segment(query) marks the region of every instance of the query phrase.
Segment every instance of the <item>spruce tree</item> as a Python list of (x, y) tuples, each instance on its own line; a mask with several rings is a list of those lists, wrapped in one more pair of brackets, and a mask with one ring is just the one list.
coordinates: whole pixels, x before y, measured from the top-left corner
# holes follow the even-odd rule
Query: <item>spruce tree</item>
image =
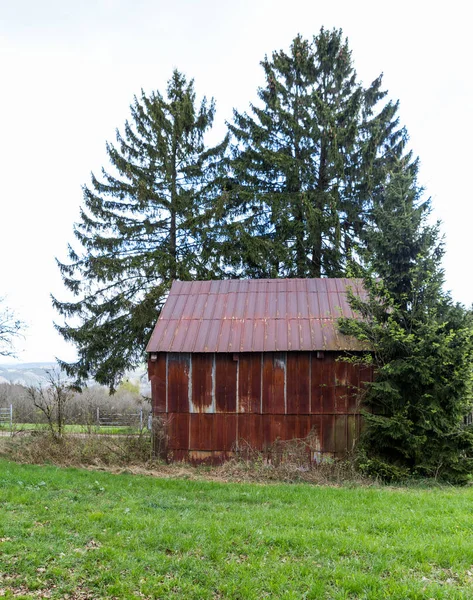
[(288, 51), (275, 52), (261, 63), (265, 73), (265, 86), (258, 90), (259, 103), (251, 105), (250, 114), (234, 111), (234, 120), (229, 126), (233, 141), (227, 192), (226, 242), (222, 252), (227, 263), (244, 275), (263, 277), (292, 276), (305, 277), (338, 276), (345, 274), (347, 261), (362, 233), (371, 193), (382, 185), (383, 169), (393, 155), (402, 155), (406, 134), (398, 125), (397, 103), (380, 104), (387, 93), (381, 90), (382, 76), (365, 89), (357, 79), (347, 41), (340, 30), (322, 31), (311, 42), (297, 35)]
[(375, 379), (362, 393), (361, 399), (365, 408), (365, 426), (360, 445), (360, 467), (369, 474), (392, 480), (413, 476), (434, 477), (453, 482), (465, 482), (473, 469), (473, 434), (471, 426), (465, 426), (465, 418), (472, 409), (473, 326), (472, 313), (453, 303), (449, 295), (442, 291), (443, 273), (440, 265), (443, 253), (443, 243), (439, 236), (439, 224), (429, 225), (430, 201), (422, 199), (422, 191), (416, 183), (417, 164), (406, 157), (398, 162), (387, 175), (385, 189), (374, 198), (372, 221), (367, 231), (367, 248), (363, 251), (367, 268), (364, 279), (368, 297), (364, 299), (352, 297), (351, 302), (363, 318), (359, 320), (341, 320), (341, 330), (367, 342), (372, 351), (363, 359), (375, 367)]
[(59, 362), (68, 374), (76, 377), (78, 385), (92, 375), (97, 382), (114, 387), (127, 368), (135, 367), (143, 357), (143, 351), (173, 279), (207, 278), (212, 276), (212, 251), (204, 235), (213, 211), (213, 177), (218, 169), (226, 141), (213, 149), (205, 146), (204, 135), (212, 125), (215, 110), (213, 99), (209, 104), (205, 99), (197, 106), (193, 81), (189, 81), (176, 70), (168, 83), (166, 98), (157, 92), (134, 99), (131, 109), (131, 120), (126, 122), (123, 134), (117, 131), (117, 144), (106, 144), (112, 170), (102, 170), (101, 180), (92, 175), (91, 186), (84, 186), (84, 203), (79, 222), (74, 225), (74, 233), (82, 248), (79, 252), (69, 245), (69, 263), (58, 262), (65, 286), (78, 297), (77, 301), (65, 302), (53, 298), (54, 305), (67, 322), (56, 327), (66, 340), (73, 342), (78, 350), (78, 360), (73, 363)]

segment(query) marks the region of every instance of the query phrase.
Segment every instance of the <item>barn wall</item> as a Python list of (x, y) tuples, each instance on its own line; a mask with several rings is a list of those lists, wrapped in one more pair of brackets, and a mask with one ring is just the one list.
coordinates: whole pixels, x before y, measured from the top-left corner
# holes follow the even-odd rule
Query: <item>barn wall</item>
[(169, 438), (169, 450), (175, 459), (223, 457), (244, 444), (263, 451), (278, 439), (284, 440), (306, 437), (311, 431), (317, 438), (318, 451), (340, 457), (352, 448), (359, 434), (361, 416), (356, 397), (357, 389), (372, 378), (372, 370), (337, 360), (339, 353), (327, 352), (320, 358), (315, 352), (229, 353), (159, 353), (155, 362), (149, 362), (149, 373), (152, 389), (153, 411), (166, 419)]

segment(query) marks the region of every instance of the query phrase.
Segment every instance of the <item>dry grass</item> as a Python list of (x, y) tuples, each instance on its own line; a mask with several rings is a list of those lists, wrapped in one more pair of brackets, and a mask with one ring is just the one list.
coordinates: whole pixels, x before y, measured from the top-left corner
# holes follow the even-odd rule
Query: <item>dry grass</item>
[(138, 435), (96, 435), (92, 434), (72, 435), (64, 435), (60, 440), (56, 439), (47, 432), (34, 432), (33, 434), (10, 438), (3, 438), (0, 443), (0, 456), (22, 463), (40, 464), (51, 463), (62, 466), (125, 466), (131, 464), (142, 464), (148, 462), (151, 457), (151, 448), (150, 435), (146, 433)]
[(328, 459), (315, 463), (312, 459), (310, 439), (285, 441), (278, 441), (263, 454), (248, 446), (241, 447), (237, 456), (220, 465), (192, 465), (188, 463), (167, 463), (152, 457), (151, 439), (148, 432), (138, 436), (66, 435), (59, 442), (46, 433), (0, 439), (0, 456), (19, 463), (36, 464), (52, 464), (60, 466), (73, 466), (119, 473), (124, 471), (137, 474), (146, 474), (158, 477), (229, 482), (280, 483), (293, 483), (304, 482), (321, 485), (369, 485), (373, 482), (360, 474), (355, 468), (353, 460), (340, 460)]

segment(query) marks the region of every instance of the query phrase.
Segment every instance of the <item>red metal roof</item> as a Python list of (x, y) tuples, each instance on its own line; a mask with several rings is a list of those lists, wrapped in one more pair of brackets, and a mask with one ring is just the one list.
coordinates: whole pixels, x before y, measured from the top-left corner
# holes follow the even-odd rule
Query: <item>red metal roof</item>
[(237, 352), (332, 350), (361, 350), (365, 348), (358, 340), (339, 334), (336, 321), (340, 316), (355, 317), (347, 299), (347, 287), (358, 295), (365, 295), (360, 279), (333, 278), (317, 279), (275, 279), (174, 282), (147, 347), (147, 352)]

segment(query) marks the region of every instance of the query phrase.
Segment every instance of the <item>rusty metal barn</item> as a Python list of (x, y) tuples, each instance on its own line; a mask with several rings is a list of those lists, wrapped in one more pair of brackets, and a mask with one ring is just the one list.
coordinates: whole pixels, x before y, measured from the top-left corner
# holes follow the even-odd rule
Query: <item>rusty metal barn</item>
[(154, 416), (162, 416), (167, 426), (167, 453), (173, 460), (222, 460), (244, 445), (265, 452), (275, 441), (304, 438), (311, 432), (317, 452), (340, 457), (352, 448), (360, 429), (360, 408), (357, 401), (357, 390), (372, 377), (370, 370), (339, 360), (340, 356), (364, 350), (358, 341), (340, 334), (336, 322), (340, 316), (354, 316), (347, 299), (347, 287), (357, 294), (363, 294), (360, 279), (279, 279), (275, 280), (241, 280), (174, 282), (147, 347)]

